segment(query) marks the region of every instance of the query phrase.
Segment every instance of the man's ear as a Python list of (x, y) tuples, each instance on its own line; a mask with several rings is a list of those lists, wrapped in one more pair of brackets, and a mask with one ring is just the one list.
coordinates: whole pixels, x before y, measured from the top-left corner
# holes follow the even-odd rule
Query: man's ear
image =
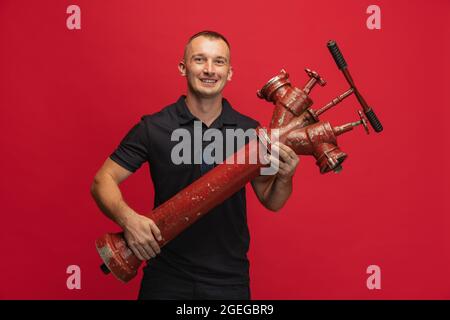
[(233, 69), (231, 65), (230, 68), (228, 72), (227, 80), (230, 81), (231, 81), (233, 73)]
[(186, 66), (184, 60), (181, 60), (178, 65), (178, 68), (180, 72), (181, 76), (185, 77), (186, 75)]

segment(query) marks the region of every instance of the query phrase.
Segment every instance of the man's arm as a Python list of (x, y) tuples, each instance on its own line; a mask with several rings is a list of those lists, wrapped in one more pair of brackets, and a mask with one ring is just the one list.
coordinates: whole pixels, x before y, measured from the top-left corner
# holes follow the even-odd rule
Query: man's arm
[(133, 173), (127, 170), (109, 158), (108, 158), (95, 176), (91, 189), (91, 193), (98, 206), (103, 213), (119, 225), (124, 231), (124, 236), (127, 243), (130, 248), (137, 257), (142, 260), (148, 260), (161, 251), (155, 238), (161, 241), (161, 235), (159, 230), (155, 223), (151, 219), (137, 213), (125, 203), (118, 185), (128, 178)]
[(259, 176), (252, 180), (252, 187), (260, 202), (268, 209), (273, 211), (277, 211), (282, 208), (292, 193), (292, 179), (299, 162), (298, 157), (292, 149), (281, 143), (279, 143), (272, 146), (272, 150), (280, 155), (278, 159), (272, 155), (269, 157), (271, 162), (278, 166), (278, 171), (275, 175)]

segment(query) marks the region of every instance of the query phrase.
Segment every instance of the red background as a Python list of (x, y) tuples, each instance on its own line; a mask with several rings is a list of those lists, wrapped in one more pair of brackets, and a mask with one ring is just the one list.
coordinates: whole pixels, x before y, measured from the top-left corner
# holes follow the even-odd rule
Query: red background
[[(286, 68), (294, 85), (302, 86), (307, 80), (302, 68), (316, 69), (328, 82), (327, 87), (315, 89), (312, 94), (317, 109), (348, 87), (325, 46), (328, 39), (337, 40), (356, 82), (386, 128), (383, 133), (366, 136), (360, 128), (340, 138), (340, 147), (349, 154), (341, 174), (320, 175), (312, 158), (302, 158), (295, 179), (295, 190), (288, 204), (277, 215), (265, 210), (249, 189), (248, 215), (252, 239), (250, 252), (253, 299), (450, 299), (449, 176), (449, 135), (447, 127), (449, 112), (450, 1), (259, 1), (87, 1), (24, 1), (0, 0), (0, 124), (1, 168), (0, 299), (136, 299), (140, 277), (125, 285), (99, 272), (100, 261), (93, 241), (103, 233), (119, 230), (100, 213), (90, 195), (89, 188), (96, 171), (125, 134), (142, 115), (152, 113), (173, 102), (185, 91), (185, 79), (180, 77), (176, 68), (188, 36), (203, 29), (217, 30), (227, 36), (232, 46), (234, 77), (225, 90), (225, 95), (238, 110), (268, 125), (273, 107), (255, 96), (255, 91), (282, 68)], [(152, 207), (153, 191), (147, 165), (122, 185), (125, 200), (138, 212), (148, 212)], [(353, 97), (322, 117), (336, 125), (356, 120), (357, 101)], [(67, 30), (66, 9), (72, 3), (81, 7), (81, 30)], [(373, 3), (381, 7), (381, 30), (368, 30), (366, 8)], [(371, 263), (381, 267), (381, 290), (368, 290), (366, 269)], [(81, 266), (81, 290), (68, 290), (66, 268), (72, 264)]]

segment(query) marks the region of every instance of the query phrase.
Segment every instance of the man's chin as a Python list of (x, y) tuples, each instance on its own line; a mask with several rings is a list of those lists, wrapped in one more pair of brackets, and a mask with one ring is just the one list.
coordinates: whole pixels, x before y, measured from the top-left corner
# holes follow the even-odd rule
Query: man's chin
[(221, 96), (221, 91), (215, 90), (196, 90), (195, 93), (198, 96), (202, 98), (206, 98), (208, 99), (215, 98), (219, 96)]

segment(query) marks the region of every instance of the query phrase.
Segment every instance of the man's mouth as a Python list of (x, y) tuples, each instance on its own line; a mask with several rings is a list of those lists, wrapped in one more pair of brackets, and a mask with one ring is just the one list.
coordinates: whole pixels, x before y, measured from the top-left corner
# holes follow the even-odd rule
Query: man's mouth
[(210, 79), (204, 78), (199, 80), (201, 81), (201, 82), (206, 84), (213, 85), (219, 80), (214, 79)]

